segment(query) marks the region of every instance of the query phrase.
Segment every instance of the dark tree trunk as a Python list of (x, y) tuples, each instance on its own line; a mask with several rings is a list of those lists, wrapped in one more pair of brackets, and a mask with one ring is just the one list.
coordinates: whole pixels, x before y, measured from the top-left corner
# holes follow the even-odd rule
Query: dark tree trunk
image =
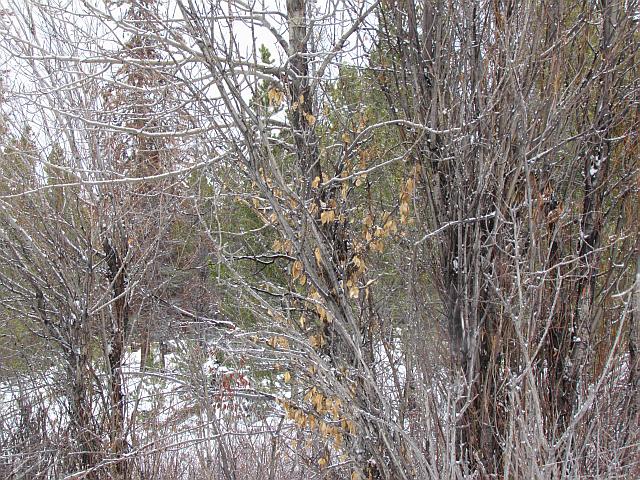
[[(125, 258), (127, 253), (126, 240), (121, 255), (108, 237), (102, 242), (108, 268), (108, 278), (112, 286), (112, 294), (113, 302), (111, 312), (111, 322), (107, 349), (109, 363), (111, 408), (111, 452), (117, 457), (122, 456), (126, 451), (125, 426), (125, 400), (122, 369), (122, 363), (124, 356), (125, 335), (128, 327), (129, 312)], [(114, 478), (121, 480), (127, 479), (127, 462), (123, 459), (115, 463), (113, 469)]]

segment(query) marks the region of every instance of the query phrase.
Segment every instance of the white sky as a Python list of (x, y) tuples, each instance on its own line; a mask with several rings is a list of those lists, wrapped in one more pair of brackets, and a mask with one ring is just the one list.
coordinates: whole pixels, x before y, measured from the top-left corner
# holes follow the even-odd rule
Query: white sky
[[(47, 150), (53, 141), (59, 141), (55, 132), (47, 132), (47, 126), (53, 118), (52, 112), (43, 113), (43, 106), (47, 107), (55, 90), (73, 96), (80, 103), (91, 103), (91, 97), (100, 92), (83, 92), (83, 77), (97, 78), (104, 82), (112, 81), (121, 65), (117, 63), (109, 65), (87, 62), (88, 59), (104, 56), (105, 52), (117, 53), (131, 36), (132, 25), (121, 23), (128, 7), (115, 1), (95, 0), (53, 0), (45, 2), (29, 2), (25, 0), (0, 0), (0, 6), (14, 13), (0, 17), (0, 33), (14, 35), (15, 45), (22, 44), (24, 54), (48, 58), (39, 64), (47, 68), (39, 68), (41, 78), (37, 81), (27, 58), (13, 56), (19, 52), (13, 49), (0, 49), (0, 67), (5, 70), (4, 83), (13, 103), (7, 112), (16, 127), (27, 124), (32, 125), (38, 134), (37, 140), (43, 150)], [(282, 65), (288, 56), (269, 29), (247, 18), (249, 12), (264, 13), (264, 19), (278, 35), (287, 40), (286, 0), (235, 1), (213, 2), (199, 0), (193, 2), (203, 15), (231, 15), (235, 18), (230, 25), (220, 18), (211, 23), (215, 31), (216, 42), (221, 46), (227, 45), (231, 36), (238, 42), (234, 57), (252, 61), (263, 43), (271, 52), (275, 65)], [(371, 3), (346, 0), (321, 0), (309, 4), (309, 12), (314, 34), (310, 39), (310, 44), (318, 53), (315, 59), (316, 68), (333, 48), (336, 42), (353, 24), (359, 13)], [(355, 32), (334, 60), (339, 63), (351, 63), (362, 57), (364, 45), (371, 45), (371, 39), (363, 39)], [(177, 1), (168, 0), (160, 3), (160, 18), (165, 19), (168, 27), (184, 22)], [(194, 77), (207, 74), (203, 65), (195, 63), (183, 67), (182, 75), (188, 74)], [(252, 95), (247, 87), (255, 87), (257, 80), (250, 76), (244, 78), (245, 101)], [(337, 66), (326, 69), (325, 76), (337, 76)], [(56, 61), (55, 56), (74, 57), (79, 61)], [(217, 89), (209, 85), (207, 95), (217, 96)], [(187, 47), (196, 49), (194, 42), (186, 38)], [(23, 25), (31, 21), (35, 24), (31, 31)], [(181, 53), (175, 48), (175, 59), (181, 60)], [(370, 26), (375, 22), (374, 15), (369, 15)], [(34, 3), (41, 8), (27, 8)]]

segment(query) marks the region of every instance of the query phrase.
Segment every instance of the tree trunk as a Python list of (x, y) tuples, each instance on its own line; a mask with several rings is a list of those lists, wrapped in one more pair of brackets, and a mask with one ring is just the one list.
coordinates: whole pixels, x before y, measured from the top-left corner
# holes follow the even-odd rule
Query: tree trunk
[[(106, 237), (103, 242), (103, 247), (108, 268), (108, 277), (112, 287), (112, 294), (113, 302), (111, 312), (111, 322), (107, 348), (110, 378), (111, 418), (111, 426), (110, 437), (112, 454), (117, 458), (122, 456), (126, 451), (125, 426), (125, 399), (122, 370), (126, 330), (128, 326), (129, 308), (127, 294), (127, 285), (125, 260), (127, 252), (126, 245), (122, 250), (122, 256), (115, 248), (110, 238)], [(112, 470), (114, 479), (123, 480), (127, 478), (128, 466), (126, 460), (120, 459), (114, 465)]]

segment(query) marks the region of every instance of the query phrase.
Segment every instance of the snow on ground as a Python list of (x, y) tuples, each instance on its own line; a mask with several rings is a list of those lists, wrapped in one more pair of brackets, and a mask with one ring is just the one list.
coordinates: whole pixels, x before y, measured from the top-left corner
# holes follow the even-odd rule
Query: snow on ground
[[(173, 446), (180, 449), (181, 455), (196, 457), (203, 448), (213, 451), (217, 439), (224, 435), (253, 435), (252, 444), (260, 443), (260, 432), (265, 434), (264, 443), (268, 443), (269, 435), (282, 427), (283, 417), (273, 405), (264, 408), (265, 399), (256, 395), (253, 383), (263, 388), (270, 383), (264, 379), (254, 383), (245, 369), (236, 369), (218, 362), (214, 356), (207, 355), (193, 356), (184, 351), (184, 345), (171, 343), (164, 357), (164, 368), (157, 349), (153, 349), (153, 358), (145, 368), (141, 369), (141, 350), (133, 350), (126, 354), (122, 370), (124, 381), (127, 423), (132, 427), (127, 440), (131, 449), (152, 450)], [(24, 427), (25, 408), (46, 410), (48, 429), (63, 432), (69, 420), (65, 386), (68, 382), (61, 376), (60, 367), (53, 367), (41, 373), (36, 372), (0, 382), (0, 425), (6, 437)], [(93, 397), (94, 413), (97, 417), (104, 416), (104, 399), (108, 399), (108, 380), (103, 367), (96, 365), (96, 379)], [(277, 382), (284, 391), (284, 383)]]

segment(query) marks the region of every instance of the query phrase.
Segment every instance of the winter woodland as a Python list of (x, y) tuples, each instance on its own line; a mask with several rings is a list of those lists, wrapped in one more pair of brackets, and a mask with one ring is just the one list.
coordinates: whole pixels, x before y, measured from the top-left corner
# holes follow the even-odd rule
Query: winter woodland
[(0, 0), (0, 479), (218, 480), (632, 479), (640, 476), (640, 8), (636, 0)]

